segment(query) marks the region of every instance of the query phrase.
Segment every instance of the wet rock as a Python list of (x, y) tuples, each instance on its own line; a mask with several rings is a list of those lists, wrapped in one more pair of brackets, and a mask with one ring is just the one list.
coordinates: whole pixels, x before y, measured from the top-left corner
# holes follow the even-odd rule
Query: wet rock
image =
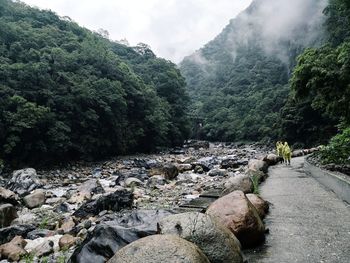
[(228, 175), (228, 174), (227, 170), (223, 169), (213, 169), (209, 171), (207, 175), (212, 177), (219, 176), (224, 177)]
[(268, 202), (267, 202), (257, 195), (255, 194), (247, 194), (246, 196), (248, 199), (253, 205), (256, 209), (261, 219), (265, 218), (266, 214), (267, 214), (269, 209), (269, 205)]
[(259, 171), (263, 171), (261, 172), (267, 173), (268, 167), (268, 163), (262, 160), (252, 159), (248, 161), (248, 170)]
[(210, 205), (206, 213), (216, 218), (234, 234), (238, 239), (241, 243), (244, 248), (255, 246), (264, 241), (265, 237), (264, 235), (265, 229), (263, 224), (256, 209), (250, 202), (242, 191), (235, 191), (231, 193), (220, 198)]
[(199, 247), (208, 258), (211, 263), (234, 263), (243, 262), (243, 257), (241, 251), (240, 244), (236, 237), (225, 227), (210, 216), (205, 214), (193, 212), (185, 213), (169, 216), (163, 219), (159, 223), (161, 234), (177, 235), (184, 239), (193, 243)]
[(80, 239), (71, 235), (67, 234), (64, 234), (59, 240), (59, 245), (60, 249), (67, 249), (77, 244), (77, 243)]
[(0, 254), (1, 258), (10, 260), (11, 261), (19, 261), (22, 256), (27, 254), (27, 252), (24, 248), (26, 244), (26, 241), (20, 236), (16, 236), (8, 243), (4, 244), (0, 246)]
[(7, 203), (11, 204), (15, 206), (19, 204), (18, 202), (19, 198), (18, 195), (11, 191), (2, 187), (0, 187), (0, 204), (3, 203)]
[(32, 231), (27, 234), (27, 239), (34, 240), (39, 238), (50, 237), (48, 236), (53, 236), (55, 233), (56, 232), (45, 229), (37, 229)]
[(154, 211), (156, 210), (133, 210), (135, 211), (128, 212), (121, 215), (109, 215), (102, 219), (104, 222), (96, 226), (93, 232), (88, 234), (88, 235), (81, 245), (75, 250), (69, 262), (88, 263), (101, 263), (110, 258), (114, 255), (116, 251), (128, 244), (140, 238), (150, 235), (156, 234), (158, 230), (157, 223), (162, 218), (171, 214), (170, 212), (162, 210)]
[(123, 190), (118, 190), (113, 193), (108, 194), (100, 197), (96, 200), (89, 201), (81, 206), (78, 210), (73, 213), (74, 216), (81, 218), (86, 218), (91, 216), (98, 215), (101, 211), (106, 210), (111, 210), (117, 212), (123, 209), (132, 207), (133, 199), (133, 194), (125, 189), (121, 189)]
[(209, 263), (209, 260), (197, 246), (175, 235), (155, 235), (143, 238), (132, 243), (118, 251), (107, 263), (159, 263), (170, 262), (193, 263)]
[(14, 171), (12, 176), (10, 180), (8, 182), (6, 186), (6, 188), (20, 195), (23, 195), (29, 193), (33, 190), (37, 188), (41, 187), (41, 183), (39, 180), (35, 169), (31, 168), (25, 168), (27, 169), (18, 170)]
[(225, 195), (237, 190), (240, 190), (244, 192), (245, 193), (251, 193), (253, 190), (253, 183), (249, 175), (245, 174), (240, 174), (229, 177), (226, 181), (225, 180), (223, 194)]
[(26, 225), (22, 224), (24, 225), (13, 225), (8, 227), (2, 228), (0, 228), (0, 245), (5, 243), (9, 242), (16, 236), (21, 236), (25, 237), (29, 232), (34, 230), (35, 228), (35, 226), (31, 225)]
[(39, 190), (36, 190), (32, 193), (28, 195), (23, 198), (24, 203), (27, 207), (31, 209), (37, 207), (38, 207), (45, 203), (45, 193), (43, 190), (37, 189)]
[(14, 219), (18, 217), (16, 209), (12, 204), (0, 204), (0, 228), (9, 226)]

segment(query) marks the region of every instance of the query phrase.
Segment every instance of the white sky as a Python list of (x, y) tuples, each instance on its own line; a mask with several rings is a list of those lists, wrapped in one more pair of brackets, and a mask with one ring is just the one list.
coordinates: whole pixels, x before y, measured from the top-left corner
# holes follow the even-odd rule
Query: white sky
[(21, 0), (30, 5), (45, 9), (50, 9), (62, 16), (68, 16), (79, 24), (91, 30), (97, 30), (100, 28), (107, 30), (112, 40), (120, 40), (126, 38), (132, 46), (140, 42), (148, 44), (157, 55), (171, 60), (176, 63), (180, 62), (184, 56), (189, 55), (219, 34), (223, 28), (227, 25), (230, 19), (234, 17), (251, 3), (251, 0), (97, 0)]

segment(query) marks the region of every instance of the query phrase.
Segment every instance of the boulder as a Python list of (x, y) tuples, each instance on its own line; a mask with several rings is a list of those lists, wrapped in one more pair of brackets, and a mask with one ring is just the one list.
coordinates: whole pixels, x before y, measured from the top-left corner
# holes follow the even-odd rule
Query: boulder
[(180, 173), (187, 171), (191, 171), (193, 167), (192, 166), (191, 164), (176, 164), (176, 166)]
[(240, 244), (236, 237), (225, 227), (209, 215), (195, 212), (190, 212), (167, 216), (159, 222), (160, 233), (162, 234), (177, 235), (186, 240), (193, 243), (199, 247), (208, 258), (211, 263), (236, 263), (243, 262), (243, 257), (241, 251)]
[(27, 251), (23, 249), (25, 248), (26, 242), (21, 236), (16, 236), (8, 243), (4, 244), (0, 246), (0, 257), (4, 259), (7, 259), (11, 261), (15, 261), (18, 262), (21, 258), (23, 256), (27, 254)]
[(170, 163), (162, 166), (156, 167), (150, 169), (150, 176), (156, 175), (160, 175), (164, 177), (165, 179), (170, 180), (175, 179), (179, 173), (178, 169), (177, 168), (174, 164), (170, 164)]
[(225, 182), (224, 185), (223, 195), (228, 194), (234, 191), (239, 190), (243, 191), (245, 193), (249, 193), (253, 192), (253, 183), (249, 175), (245, 174), (240, 174), (229, 177)]
[(218, 164), (218, 160), (217, 157), (213, 156), (209, 156), (211, 157), (204, 157), (197, 160), (197, 162), (195, 162), (191, 165), (195, 166), (199, 166), (203, 168), (202, 169), (206, 172), (207, 172), (214, 168), (215, 167), (213, 166)]
[(275, 154), (271, 154), (273, 153), (267, 155), (263, 158), (263, 162), (264, 160), (269, 166), (274, 165), (276, 165), (279, 161), (280, 163), (280, 157)]
[(163, 210), (135, 210), (122, 214), (124, 215), (109, 215), (102, 220), (108, 220), (96, 226), (93, 232), (88, 234), (88, 235), (81, 245), (76, 249), (71, 257), (69, 262), (84, 263), (103, 263), (114, 255), (119, 249), (132, 242), (143, 237), (156, 234), (158, 230), (157, 223), (161, 219), (171, 214), (170, 212)]
[(33, 190), (40, 187), (42, 185), (38, 178), (37, 174), (35, 169), (31, 168), (25, 168), (27, 169), (18, 170), (14, 171), (12, 176), (10, 180), (8, 182), (6, 186), (6, 188), (20, 195), (24, 195), (31, 192)]
[(251, 170), (249, 169), (244, 172), (251, 178), (255, 180), (255, 177), (258, 183), (262, 182), (267, 178), (267, 174), (261, 171), (253, 170)]
[(235, 169), (238, 168), (243, 165), (247, 165), (248, 163), (248, 159), (240, 159), (236, 156), (227, 156), (221, 161), (220, 166), (220, 168), (224, 169), (233, 168)]
[(67, 234), (64, 234), (59, 240), (59, 245), (60, 249), (67, 249), (75, 245), (80, 239), (71, 235)]
[(0, 228), (6, 227), (10, 225), (13, 220), (18, 217), (16, 209), (12, 204), (0, 204)]
[(203, 253), (197, 246), (175, 235), (155, 235), (146, 237), (136, 241), (126, 246), (117, 252), (107, 263), (159, 263), (170, 262), (193, 263), (210, 263), (206, 256)]
[(19, 204), (18, 202), (19, 198), (18, 195), (11, 191), (2, 187), (0, 187), (0, 204), (3, 203), (7, 203), (11, 204), (15, 206)]
[(62, 236), (63, 235), (53, 235), (55, 236), (51, 236), (42, 238), (38, 238), (34, 240), (26, 239), (27, 245), (23, 248), (29, 253), (31, 253), (36, 255), (39, 256), (50, 254), (53, 252), (55, 252), (59, 251), (59, 241)]
[(81, 218), (86, 218), (91, 216), (98, 215), (102, 211), (107, 210), (111, 210), (117, 212), (123, 209), (132, 207), (133, 200), (133, 196), (132, 192), (128, 191), (125, 189), (121, 189), (114, 192), (100, 197), (96, 200), (91, 200), (84, 204), (77, 210), (72, 214), (75, 216)]
[(255, 246), (264, 241), (265, 237), (264, 235), (265, 229), (263, 224), (256, 209), (250, 202), (242, 191), (235, 191), (231, 193), (220, 198), (211, 204), (208, 208), (206, 213), (216, 218), (234, 234), (238, 239), (241, 243), (244, 248)]
[(261, 171), (265, 173), (267, 173), (268, 169), (268, 163), (262, 160), (252, 159), (248, 161), (248, 170)]
[(46, 256), (54, 252), (54, 242), (50, 240), (45, 240), (45, 241), (35, 247), (31, 252), (33, 254), (38, 257)]
[(47, 229), (37, 229), (32, 231), (27, 234), (27, 239), (34, 240), (39, 238), (50, 237), (48, 236), (52, 236), (56, 233), (53, 231), (51, 231)]
[(213, 177), (217, 176), (224, 177), (228, 175), (228, 174), (227, 170), (223, 169), (213, 169), (209, 171), (207, 175)]
[(35, 228), (35, 226), (27, 224), (23, 224), (21, 225), (15, 225), (3, 228), (0, 229), (0, 245), (4, 244), (11, 241), (15, 236), (21, 236), (25, 237), (29, 232), (34, 230)]
[(58, 230), (59, 233), (62, 234), (66, 234), (72, 232), (73, 228), (74, 230), (75, 224), (75, 223), (72, 217), (69, 216), (65, 218), (62, 223), (60, 228)]
[(296, 157), (303, 156), (305, 154), (309, 154), (304, 150), (296, 150), (292, 151), (292, 157)]
[(154, 187), (161, 185), (165, 185), (166, 183), (166, 179), (163, 177), (159, 175), (155, 175), (155, 176), (150, 177), (147, 182), (146, 185), (151, 188)]
[(31, 209), (37, 207), (38, 207), (45, 203), (45, 193), (43, 190), (39, 189), (37, 190), (36, 190), (32, 193), (28, 195), (26, 195), (23, 199), (24, 205)]
[(266, 214), (267, 214), (269, 209), (269, 205), (268, 202), (267, 202), (257, 195), (255, 194), (247, 194), (246, 196), (248, 199), (253, 205), (256, 209), (261, 219), (265, 218)]
[(143, 185), (143, 182), (140, 180), (136, 178), (130, 177), (128, 178), (124, 181), (125, 188), (126, 187), (130, 187)]

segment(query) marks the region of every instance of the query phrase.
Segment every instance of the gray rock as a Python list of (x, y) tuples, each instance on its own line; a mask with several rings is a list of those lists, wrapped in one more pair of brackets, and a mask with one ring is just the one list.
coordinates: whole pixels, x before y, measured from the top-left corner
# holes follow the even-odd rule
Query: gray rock
[(12, 204), (0, 204), (0, 226), (1, 228), (9, 226), (14, 219), (18, 217), (16, 209)]
[(148, 183), (146, 183), (148, 187), (154, 187), (158, 185), (165, 185), (166, 183), (166, 179), (163, 177), (159, 175), (155, 175), (155, 176), (150, 177), (147, 182)]
[(206, 256), (203, 253), (197, 246), (175, 235), (152, 235), (154, 236), (145, 237), (130, 244), (118, 251), (107, 263), (162, 263), (166, 262), (197, 263), (210, 263)]
[(130, 177), (132, 178), (127, 178), (124, 183), (125, 185), (125, 187), (139, 186), (143, 184), (142, 181), (136, 178), (134, 178)]
[(171, 215), (161, 220), (159, 223), (161, 234), (177, 235), (193, 243), (199, 247), (208, 258), (211, 263), (238, 263), (243, 262), (243, 257), (241, 251), (240, 244), (236, 237), (225, 227), (210, 216), (205, 214), (194, 212), (190, 212), (175, 215)]
[(21, 236), (25, 237), (29, 232), (34, 230), (35, 228), (35, 226), (26, 224), (28, 225), (22, 224), (24, 225), (15, 225), (3, 228), (0, 228), (0, 245), (11, 241), (15, 236)]
[(275, 165), (280, 161), (280, 157), (276, 155), (271, 153), (264, 157), (263, 161), (265, 161), (269, 166), (274, 165)]
[(249, 175), (245, 174), (239, 174), (237, 175), (232, 176), (234, 177), (229, 177), (224, 184), (224, 187), (223, 194), (228, 194), (234, 191), (239, 190), (243, 191), (245, 193), (251, 193), (253, 190), (253, 183)]
[(40, 189), (36, 190), (32, 193), (28, 195), (23, 198), (24, 203), (27, 207), (31, 209), (37, 207), (38, 207), (45, 203), (45, 192), (42, 190), (38, 190)]
[(10, 180), (8, 182), (6, 186), (6, 188), (17, 193), (17, 194), (22, 195), (29, 193), (33, 190), (40, 187), (42, 185), (38, 178), (37, 174), (35, 169), (31, 168), (25, 168), (27, 169), (18, 170), (14, 171), (12, 176)]
[(268, 166), (267, 162), (263, 161), (264, 160), (251, 159), (250, 161), (249, 159), (248, 166), (248, 170), (263, 171), (261, 172), (267, 173), (268, 167)]
[(50, 240), (46, 240), (37, 246), (32, 250), (32, 253), (38, 257), (46, 256), (54, 252), (54, 242)]
[(215, 176), (219, 176), (224, 177), (228, 175), (228, 174), (227, 170), (223, 169), (213, 169), (208, 172), (208, 176), (215, 177)]
[(33, 240), (40, 238), (48, 237), (49, 236), (53, 236), (55, 232), (53, 231), (52, 231), (45, 229), (37, 229), (32, 231), (27, 234), (27, 238)]

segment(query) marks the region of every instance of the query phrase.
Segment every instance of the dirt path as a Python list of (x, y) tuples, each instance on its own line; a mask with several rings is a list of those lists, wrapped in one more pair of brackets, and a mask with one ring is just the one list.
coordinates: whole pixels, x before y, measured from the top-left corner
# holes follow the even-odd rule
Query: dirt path
[(270, 212), (266, 219), (266, 225), (271, 232), (267, 236), (266, 243), (260, 248), (244, 252), (249, 263), (253, 263), (257, 262), (262, 263), (281, 263), (298, 262), (309, 263), (319, 262), (350, 263), (350, 209), (349, 205), (338, 199), (334, 193), (327, 190), (315, 180), (306, 174), (303, 168), (304, 158), (302, 157), (292, 159), (292, 166), (278, 165), (270, 168), (269, 173), (269, 177), (266, 181), (260, 188), (260, 193), (262, 197), (272, 203)]

